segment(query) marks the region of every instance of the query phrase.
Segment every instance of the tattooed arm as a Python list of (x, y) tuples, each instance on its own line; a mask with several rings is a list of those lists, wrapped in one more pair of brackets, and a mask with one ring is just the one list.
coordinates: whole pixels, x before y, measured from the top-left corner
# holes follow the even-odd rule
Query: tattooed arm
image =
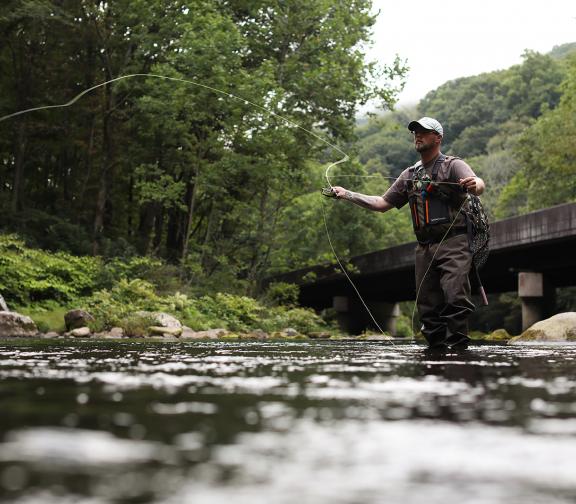
[(334, 186), (333, 191), (339, 199), (344, 199), (364, 208), (381, 212), (385, 212), (395, 207), (389, 203), (381, 196), (372, 196), (350, 191), (338, 186)]

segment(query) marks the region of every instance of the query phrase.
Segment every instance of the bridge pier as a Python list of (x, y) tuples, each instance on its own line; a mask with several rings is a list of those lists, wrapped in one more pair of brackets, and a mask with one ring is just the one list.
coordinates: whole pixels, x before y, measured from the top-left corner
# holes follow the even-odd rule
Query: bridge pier
[(531, 325), (552, 315), (555, 307), (555, 288), (543, 273), (526, 271), (518, 273), (518, 294), (522, 302), (522, 331), (528, 329)]
[[(341, 329), (352, 334), (358, 334), (365, 330), (369, 326), (374, 326), (374, 322), (361, 302), (356, 297), (352, 298), (345, 296), (333, 296), (333, 307), (337, 314), (337, 320)], [(367, 301), (368, 308), (380, 327), (386, 332), (396, 337), (396, 321), (400, 313), (399, 304), (386, 302), (374, 301)]]

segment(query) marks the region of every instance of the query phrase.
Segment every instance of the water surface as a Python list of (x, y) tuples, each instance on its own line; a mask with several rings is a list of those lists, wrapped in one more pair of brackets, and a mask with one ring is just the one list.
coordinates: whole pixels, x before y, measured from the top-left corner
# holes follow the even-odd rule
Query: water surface
[(501, 345), (479, 345), (465, 353), (442, 356), (425, 354), (422, 345), (364, 341), (198, 342), (4, 341), (0, 341), (0, 500), (19, 503), (228, 503), (380, 503), (573, 503), (576, 499), (576, 345), (506, 347)]

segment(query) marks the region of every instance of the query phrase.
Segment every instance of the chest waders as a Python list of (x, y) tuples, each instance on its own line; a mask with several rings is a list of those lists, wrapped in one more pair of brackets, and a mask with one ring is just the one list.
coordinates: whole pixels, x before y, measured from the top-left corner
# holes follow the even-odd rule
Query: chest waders
[(463, 189), (450, 187), (437, 183), (438, 172), (441, 164), (447, 160), (449, 164), (455, 157), (440, 154), (433, 166), (430, 177), (420, 162), (415, 165), (409, 188), (409, 202), (414, 230), (418, 242), (423, 245), (436, 243), (440, 243), (443, 239), (467, 233), (471, 252), (474, 258), (472, 266), (478, 285), (484, 306), (489, 304), (478, 271), (486, 260), (488, 253), (489, 225), (478, 196), (467, 194)]

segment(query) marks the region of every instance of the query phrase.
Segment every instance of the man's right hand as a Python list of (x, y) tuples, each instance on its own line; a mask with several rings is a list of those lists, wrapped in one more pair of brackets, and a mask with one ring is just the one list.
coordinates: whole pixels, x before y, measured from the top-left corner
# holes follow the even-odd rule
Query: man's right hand
[(345, 188), (338, 186), (333, 186), (332, 189), (337, 198), (343, 198), (345, 195), (347, 190)]

